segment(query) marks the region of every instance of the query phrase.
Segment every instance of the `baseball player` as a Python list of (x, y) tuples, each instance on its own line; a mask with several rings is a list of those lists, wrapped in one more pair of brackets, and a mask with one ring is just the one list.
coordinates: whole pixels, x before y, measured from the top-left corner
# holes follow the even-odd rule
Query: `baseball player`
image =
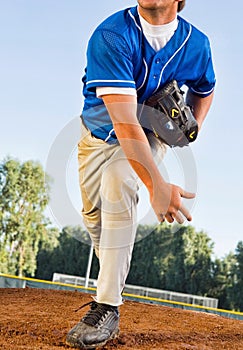
[(138, 105), (143, 104), (168, 83), (176, 81), (179, 88), (183, 85), (187, 87), (186, 102), (191, 106), (199, 131), (212, 103), (215, 78), (209, 41), (207, 36), (177, 14), (185, 5), (185, 0), (138, 0), (136, 6), (122, 10), (110, 16), (96, 28), (89, 41), (87, 51), (87, 65), (83, 79), (83, 94), (85, 98), (82, 114), (82, 136), (79, 145), (79, 168), (80, 184), (83, 206), (82, 213), (84, 222), (91, 237), (99, 263), (99, 273), (97, 283), (97, 292), (88, 311), (79, 323), (70, 330), (67, 336), (67, 345), (83, 349), (92, 349), (103, 345), (109, 340), (117, 336), (119, 329), (119, 307), (122, 303), (122, 292), (129, 269), (137, 225), (136, 211), (138, 200), (138, 188), (143, 183), (148, 191), (151, 205), (160, 223), (164, 221), (183, 223), (185, 219), (190, 221), (193, 217), (182, 203), (182, 197), (188, 199), (194, 198), (195, 194), (186, 191), (177, 185), (168, 183), (164, 180), (158, 169), (158, 162), (162, 160), (168, 145), (152, 132), (147, 132), (140, 123), (137, 115)]

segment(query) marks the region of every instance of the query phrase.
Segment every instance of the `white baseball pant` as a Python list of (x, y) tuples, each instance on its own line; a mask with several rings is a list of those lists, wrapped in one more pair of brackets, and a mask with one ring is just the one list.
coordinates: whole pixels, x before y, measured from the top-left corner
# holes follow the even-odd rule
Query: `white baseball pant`
[[(122, 304), (122, 293), (129, 270), (137, 227), (137, 214), (138, 190), (142, 183), (128, 161), (119, 144), (109, 144), (100, 139), (93, 137), (90, 132), (82, 125), (82, 134), (78, 149), (79, 171), (80, 186), (83, 205), (82, 214), (85, 225), (93, 242), (96, 254), (99, 259), (100, 268), (97, 283), (97, 293), (95, 298), (96, 302), (118, 306)], [(148, 137), (152, 152), (157, 163), (163, 159), (167, 147), (151, 133)]]

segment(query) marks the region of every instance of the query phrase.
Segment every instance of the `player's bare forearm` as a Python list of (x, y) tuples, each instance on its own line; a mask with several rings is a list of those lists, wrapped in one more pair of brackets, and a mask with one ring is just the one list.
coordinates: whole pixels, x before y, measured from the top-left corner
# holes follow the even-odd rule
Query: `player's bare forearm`
[(199, 129), (201, 128), (204, 121), (210, 108), (213, 99), (214, 93), (212, 93), (208, 96), (203, 98), (191, 93), (189, 90), (187, 93), (186, 100), (187, 104), (193, 107), (193, 114), (198, 123)]
[(154, 184), (158, 179), (163, 180), (154, 161), (148, 140), (137, 118), (137, 102), (135, 96), (121, 95), (105, 95), (103, 98), (113, 123), (116, 135), (123, 150), (127, 158), (135, 171), (148, 189), (152, 195)]
[(188, 198), (193, 198), (194, 194), (187, 192), (175, 185), (166, 183), (159, 171), (154, 161), (149, 143), (145, 134), (137, 118), (137, 104), (136, 99), (132, 96), (112, 95), (102, 96), (112, 120), (117, 137), (122, 148), (127, 158), (134, 170), (145, 185), (149, 191), (151, 204), (156, 215), (159, 221), (164, 221), (165, 217), (169, 223), (176, 220), (180, 223), (184, 222), (183, 215), (189, 220), (192, 219), (190, 214), (181, 202), (181, 197)]

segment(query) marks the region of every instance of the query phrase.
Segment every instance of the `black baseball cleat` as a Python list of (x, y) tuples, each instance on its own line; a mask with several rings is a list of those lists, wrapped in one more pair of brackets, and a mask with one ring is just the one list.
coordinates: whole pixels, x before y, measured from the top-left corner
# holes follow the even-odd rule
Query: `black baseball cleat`
[(118, 308), (110, 305), (102, 304), (93, 301), (89, 303), (82, 306), (83, 307), (89, 304), (92, 305), (90, 309), (80, 322), (71, 329), (67, 335), (66, 340), (67, 345), (77, 348), (82, 349), (94, 349), (101, 346), (105, 345), (108, 341), (117, 337), (119, 332), (119, 315)]

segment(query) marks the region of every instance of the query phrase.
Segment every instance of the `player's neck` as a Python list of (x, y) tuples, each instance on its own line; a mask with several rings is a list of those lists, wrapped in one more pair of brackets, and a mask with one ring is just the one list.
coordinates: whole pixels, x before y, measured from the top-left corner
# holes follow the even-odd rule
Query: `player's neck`
[(176, 18), (177, 14), (177, 8), (173, 9), (157, 9), (155, 10), (143, 8), (140, 6), (138, 6), (138, 10), (140, 15), (149, 23), (153, 25), (160, 25), (167, 24), (171, 22)]

